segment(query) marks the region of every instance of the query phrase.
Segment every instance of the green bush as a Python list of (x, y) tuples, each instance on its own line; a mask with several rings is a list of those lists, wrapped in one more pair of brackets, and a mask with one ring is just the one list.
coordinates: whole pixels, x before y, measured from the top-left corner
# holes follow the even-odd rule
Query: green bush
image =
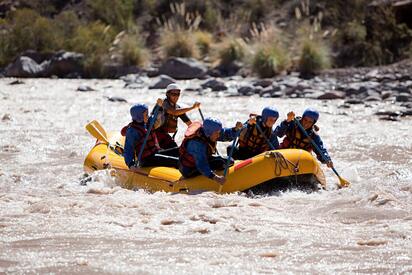
[(117, 1), (109, 0), (87, 0), (86, 3), (91, 9), (95, 19), (100, 20), (109, 25), (110, 25), (118, 30), (123, 30), (128, 29), (130, 23), (133, 19), (133, 12), (135, 5), (133, 0), (115, 0)]
[(299, 71), (303, 77), (310, 77), (317, 74), (322, 70), (330, 67), (329, 52), (325, 45), (321, 44), (320, 42), (316, 42), (312, 40), (305, 40), (303, 44), (299, 61), (298, 68)]
[(196, 41), (197, 46), (199, 49), (201, 56), (204, 57), (208, 55), (212, 46), (213, 42), (213, 37), (211, 33), (203, 31), (195, 31), (194, 34)]
[(140, 35), (136, 33), (137, 34), (128, 34), (124, 37), (120, 43), (120, 52), (122, 59), (122, 64), (127, 66), (134, 65), (142, 67), (147, 64), (150, 58), (149, 51), (145, 48)]
[(227, 37), (229, 38), (224, 39), (217, 47), (218, 58), (219, 58), (221, 64), (229, 64), (235, 61), (240, 61), (245, 57), (246, 47), (246, 46), (243, 40), (239, 38)]
[(160, 47), (163, 58), (174, 57), (189, 57), (198, 58), (199, 54), (195, 39), (193, 33), (188, 31), (178, 30), (176, 31), (164, 29), (162, 32), (160, 42)]
[(77, 52), (85, 54), (85, 62), (84, 66), (86, 74), (99, 76), (104, 72), (102, 71), (104, 62), (109, 59), (108, 56), (109, 49), (114, 38), (114, 33), (110, 26), (107, 26), (100, 22), (94, 22), (84, 26), (79, 26), (76, 30), (73, 37), (70, 42), (71, 46), (71, 49)]
[(252, 66), (252, 70), (259, 75), (259, 77), (265, 78), (269, 78), (274, 76), (278, 74), (282, 71), (286, 69), (287, 65), (287, 55), (277, 46), (273, 44), (272, 45), (261, 45), (258, 49), (253, 57)]
[(345, 43), (350, 42), (348, 43), (355, 42), (361, 42), (365, 41), (367, 33), (366, 27), (358, 22), (356, 21), (351, 21), (344, 25), (343, 29), (341, 31), (340, 36), (340, 40)]

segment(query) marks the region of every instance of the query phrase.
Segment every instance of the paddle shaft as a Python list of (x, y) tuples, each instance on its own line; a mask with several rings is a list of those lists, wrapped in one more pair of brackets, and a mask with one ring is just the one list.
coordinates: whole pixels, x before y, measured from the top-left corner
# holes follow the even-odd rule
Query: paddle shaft
[(202, 121), (204, 121), (204, 116), (202, 111), (199, 107), (198, 111), (199, 109), (199, 113), (201, 117)]
[(147, 132), (143, 142), (142, 146), (138, 155), (138, 165), (140, 165), (142, 155), (146, 144), (150, 133), (155, 122), (157, 118), (159, 107), (159, 105), (156, 105), (154, 110), (153, 115), (149, 120), (150, 120), (149, 129), (148, 127)]
[[(308, 138), (312, 145), (321, 156), (323, 161), (328, 161), (328, 159), (326, 159), (323, 153), (318, 146), (308, 134), (299, 121), (295, 118), (294, 120), (296, 124), (297, 124), (299, 128), (307, 138)], [(333, 172), (340, 178), (341, 178), (337, 171), (336, 171), (334, 167), (332, 167)]]
[(236, 142), (239, 136), (242, 129), (239, 129), (236, 133), (235, 137), (232, 143), (230, 152), (229, 153), (225, 168), (224, 170), (223, 177), (226, 177), (227, 173), (231, 160), (234, 151), (235, 145), (236, 147)]
[(270, 141), (266, 136), (259, 125), (258, 124), (257, 120), (256, 122), (256, 127), (260, 133), (264, 138), (267, 143), (271, 149), (271, 150), (275, 150), (276, 149)]

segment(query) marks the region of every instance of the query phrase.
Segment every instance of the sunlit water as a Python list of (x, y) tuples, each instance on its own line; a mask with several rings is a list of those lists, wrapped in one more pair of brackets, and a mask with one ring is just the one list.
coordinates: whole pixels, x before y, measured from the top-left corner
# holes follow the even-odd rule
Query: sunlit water
[[(201, 101), (204, 114), (220, 118), (228, 126), (233, 126), (236, 120), (244, 121), (250, 112), (258, 112), (267, 105), (277, 106), (283, 119), (289, 109), (301, 113), (306, 106), (314, 106), (321, 111), (320, 132), (339, 172), (353, 184), (349, 189), (336, 189), (337, 179), (331, 171), (325, 168), (329, 190), (311, 194), (295, 191), (270, 196), (252, 197), (241, 194), (218, 195), (213, 193), (194, 195), (159, 193), (151, 194), (141, 190), (134, 191), (122, 189), (102, 170), (86, 186), (79, 184), (83, 171), (83, 160), (95, 141), (83, 127), (89, 121), (96, 118), (109, 130), (118, 130), (129, 121), (129, 106), (135, 102), (143, 102), (152, 106), (157, 97), (163, 97), (163, 91), (145, 89), (137, 90), (123, 89), (124, 81), (94, 80), (65, 80), (31, 79), (20, 85), (7, 85), (13, 79), (0, 79), (0, 272), (13, 273), (74, 273), (216, 273), (223, 274), (246, 273), (412, 273), (412, 163), (411, 118), (397, 122), (380, 121), (373, 113), (381, 109), (390, 110), (397, 107), (381, 103), (367, 107), (355, 105), (349, 109), (338, 108), (342, 101), (316, 101), (301, 99), (268, 99), (256, 97), (228, 97), (224, 94), (210, 92), (204, 95), (186, 91), (179, 100), (188, 105), (196, 100)], [(82, 82), (98, 90), (85, 93), (75, 91)], [(109, 102), (108, 96), (123, 96), (129, 103)], [(196, 86), (199, 82), (181, 82), (185, 86)], [(188, 115), (195, 120), (200, 117), (196, 111)], [(219, 151), (224, 152), (223, 143)]]

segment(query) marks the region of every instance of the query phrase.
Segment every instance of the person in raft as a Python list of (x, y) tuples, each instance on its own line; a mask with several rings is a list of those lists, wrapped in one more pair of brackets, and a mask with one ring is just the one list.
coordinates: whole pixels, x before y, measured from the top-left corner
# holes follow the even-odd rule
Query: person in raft
[(192, 123), (188, 128), (179, 150), (180, 155), (179, 160), (179, 169), (184, 178), (188, 178), (196, 176), (201, 174), (215, 181), (220, 184), (224, 184), (225, 180), (223, 176), (216, 175), (212, 170), (220, 170), (224, 169), (228, 159), (218, 156), (213, 156), (216, 150), (217, 141), (228, 141), (233, 140), (236, 136), (236, 132), (243, 127), (242, 122), (237, 122), (235, 127), (231, 128), (222, 128), (222, 124), (219, 120), (211, 118), (206, 118), (203, 123), (197, 122)]
[[(247, 126), (242, 129), (240, 133), (239, 139), (239, 143), (238, 147), (235, 147), (233, 153), (233, 158), (242, 160), (250, 158), (255, 156), (263, 152), (273, 149), (278, 149), (279, 145), (277, 137), (272, 129), (277, 120), (279, 116), (279, 113), (276, 108), (270, 107), (265, 107), (262, 111), (260, 117), (259, 115), (251, 114)], [(230, 145), (227, 149), (228, 155), (231, 150), (231, 146)], [(268, 145), (268, 141), (270, 142), (272, 146)]]
[[(163, 103), (159, 110), (159, 114), (156, 122), (154, 127), (156, 136), (157, 136), (160, 147), (164, 149), (174, 148), (179, 147), (173, 139), (177, 132), (178, 120), (179, 117), (187, 126), (191, 126), (191, 121), (186, 113), (192, 110), (200, 107), (200, 103), (196, 102), (190, 107), (186, 108), (182, 108), (177, 104), (181, 90), (177, 84), (173, 83), (167, 86), (166, 91), (166, 97), (163, 101)], [(176, 151), (176, 156), (178, 156), (178, 151)], [(173, 137), (170, 135), (171, 133)]]
[[(314, 150), (317, 156), (318, 160), (325, 164), (330, 168), (333, 168), (333, 163), (326, 149), (323, 144), (322, 140), (316, 132), (320, 129), (315, 125), (319, 118), (319, 112), (312, 108), (308, 108), (303, 112), (302, 117), (296, 117), (297, 121), (301, 124), (310, 138), (306, 137), (300, 129), (295, 121), (295, 112), (288, 112), (286, 120), (282, 121), (280, 125), (276, 127), (275, 131), (278, 137), (285, 137), (280, 145), (280, 149), (293, 148), (297, 148), (306, 150), (310, 152)], [(323, 158), (313, 147), (311, 143), (310, 139), (319, 147), (323, 155)]]
[[(121, 130), (121, 134), (125, 137), (125, 143), (123, 155), (126, 163), (130, 170), (136, 170), (138, 165), (142, 167), (147, 166), (162, 166), (177, 167), (178, 163), (178, 159), (172, 156), (168, 156), (167, 153), (163, 152), (158, 143), (157, 138), (153, 131), (149, 133), (141, 158), (140, 164), (138, 161), (138, 155), (143, 145), (143, 143), (147, 133), (147, 128), (149, 124), (148, 107), (144, 104), (136, 104), (131, 107), (130, 112), (133, 121), (130, 123)], [(157, 105), (162, 106), (163, 101), (158, 98)]]

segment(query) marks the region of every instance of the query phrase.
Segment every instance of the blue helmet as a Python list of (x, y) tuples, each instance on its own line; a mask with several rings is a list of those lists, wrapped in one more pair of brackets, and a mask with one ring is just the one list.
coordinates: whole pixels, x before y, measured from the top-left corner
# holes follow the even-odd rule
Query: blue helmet
[(132, 119), (137, 122), (143, 122), (143, 113), (146, 111), (148, 111), (148, 108), (146, 104), (136, 104), (131, 107), (130, 112)]
[(304, 117), (308, 117), (313, 119), (315, 124), (319, 118), (319, 113), (316, 109), (312, 108), (307, 108), (303, 113), (302, 118)]
[(267, 119), (269, 117), (273, 117), (277, 118), (279, 117), (279, 113), (277, 109), (273, 107), (268, 107), (270, 106), (266, 107), (262, 110), (262, 115), (261, 113), (262, 119), (265, 123)]
[(210, 118), (206, 118), (203, 122), (203, 126), (204, 132), (208, 138), (209, 137), (210, 137), (214, 132), (219, 131), (222, 129), (222, 124), (218, 119)]

